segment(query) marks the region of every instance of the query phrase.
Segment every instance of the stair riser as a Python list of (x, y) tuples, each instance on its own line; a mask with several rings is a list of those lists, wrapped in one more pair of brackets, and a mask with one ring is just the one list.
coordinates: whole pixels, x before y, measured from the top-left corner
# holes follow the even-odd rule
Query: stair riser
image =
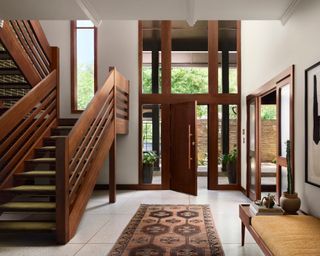
[(58, 129), (54, 128), (51, 130), (51, 134), (54, 136), (66, 136), (70, 133), (71, 129), (65, 128), (67, 129), (60, 129), (62, 128)]
[(27, 162), (26, 161), (25, 166), (26, 171), (37, 170), (55, 170), (55, 165), (56, 167), (55, 163), (39, 163), (31, 162)]
[(54, 139), (49, 138), (45, 138), (43, 142), (44, 144), (44, 146), (55, 146), (56, 144), (56, 140)]
[(35, 152), (36, 159), (37, 158), (54, 158), (55, 156), (55, 150), (51, 150), (37, 149)]

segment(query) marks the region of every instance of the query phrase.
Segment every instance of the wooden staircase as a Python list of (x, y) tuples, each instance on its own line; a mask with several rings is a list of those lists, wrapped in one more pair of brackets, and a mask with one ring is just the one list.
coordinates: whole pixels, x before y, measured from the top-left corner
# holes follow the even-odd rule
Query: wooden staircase
[(7, 109), (0, 117), (0, 232), (53, 232), (58, 243), (66, 243), (74, 236), (94, 187), (98, 176), (109, 154), (109, 202), (115, 202), (115, 143), (117, 134), (128, 134), (129, 110), (129, 82), (116, 69), (112, 68), (105, 82), (91, 101), (87, 108), (76, 122), (68, 123), (59, 117), (59, 48), (49, 46), (39, 23), (35, 21), (5, 21), (4, 27), (0, 29), (0, 40), (7, 52), (6, 56), (10, 55), (20, 73), (30, 87), (26, 93)]
[[(55, 197), (56, 185), (55, 187), (56, 167), (55, 169), (56, 163), (55, 153), (56, 149), (55, 145), (55, 141), (58, 136), (62, 137), (66, 137), (71, 130), (73, 126), (58, 126), (51, 129), (51, 136), (43, 138), (43, 146), (34, 149), (34, 158), (25, 161), (25, 171), (15, 174), (13, 180), (14, 186), (0, 190), (0, 192), (10, 195), (11, 200), (0, 205), (0, 211), (4, 217), (0, 219), (0, 231), (30, 231), (28, 232), (42, 231), (55, 232), (56, 228), (55, 217), (56, 206)], [(5, 216), (15, 217), (15, 219), (23, 219), (18, 221), (6, 220)], [(41, 220), (37, 219), (41, 212)]]

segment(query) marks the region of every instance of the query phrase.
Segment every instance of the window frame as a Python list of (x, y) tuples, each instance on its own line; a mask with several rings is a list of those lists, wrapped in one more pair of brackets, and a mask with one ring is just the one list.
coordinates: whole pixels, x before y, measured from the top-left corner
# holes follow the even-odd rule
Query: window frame
[(85, 110), (78, 109), (77, 80), (77, 30), (80, 29), (93, 29), (94, 31), (94, 94), (97, 92), (98, 88), (97, 59), (97, 27), (93, 26), (94, 27), (77, 27), (76, 20), (72, 20), (70, 23), (70, 31), (71, 33), (70, 38), (71, 48), (70, 46), (71, 57), (70, 55), (71, 61), (71, 113), (81, 113)]

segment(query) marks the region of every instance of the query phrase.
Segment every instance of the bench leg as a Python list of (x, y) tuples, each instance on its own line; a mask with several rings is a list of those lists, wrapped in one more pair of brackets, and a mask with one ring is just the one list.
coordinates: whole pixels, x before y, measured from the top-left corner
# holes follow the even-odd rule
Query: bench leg
[(242, 221), (241, 226), (241, 246), (244, 246), (245, 236), (245, 226)]

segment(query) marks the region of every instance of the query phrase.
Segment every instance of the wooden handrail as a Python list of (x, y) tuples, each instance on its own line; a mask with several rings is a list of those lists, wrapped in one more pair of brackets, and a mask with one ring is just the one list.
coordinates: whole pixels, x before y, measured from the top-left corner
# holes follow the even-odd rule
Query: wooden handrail
[[(56, 147), (56, 158), (57, 164), (56, 183), (57, 195), (56, 200), (57, 208), (56, 212), (57, 230), (57, 240), (61, 243), (65, 243), (70, 240), (74, 234), (79, 223), (94, 186), (100, 170), (107, 156), (108, 151), (115, 146), (114, 143), (116, 134), (125, 134), (128, 130), (129, 108), (129, 82), (114, 68), (109, 74), (103, 86), (95, 95), (65, 140), (58, 140)], [(65, 191), (69, 191), (63, 197), (58, 190)], [(64, 150), (68, 151), (63, 155)], [(70, 220), (66, 222), (66, 217)], [(119, 105), (116, 104), (119, 100)]]

